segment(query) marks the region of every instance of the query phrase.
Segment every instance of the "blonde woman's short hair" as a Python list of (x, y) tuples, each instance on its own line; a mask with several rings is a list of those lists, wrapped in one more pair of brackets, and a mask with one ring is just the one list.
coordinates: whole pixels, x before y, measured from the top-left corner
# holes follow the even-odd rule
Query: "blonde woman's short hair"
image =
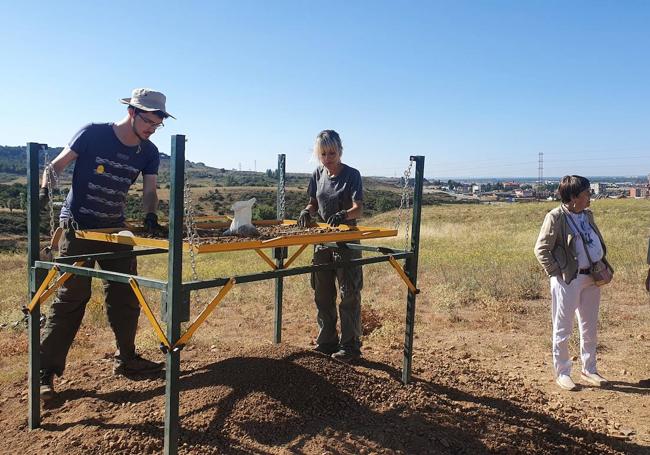
[(342, 155), (343, 151), (342, 143), (339, 135), (336, 131), (332, 130), (323, 130), (318, 134), (316, 138), (313, 152), (315, 158), (317, 162), (320, 162), (320, 156), (322, 152), (326, 153), (331, 150), (335, 150), (339, 155)]

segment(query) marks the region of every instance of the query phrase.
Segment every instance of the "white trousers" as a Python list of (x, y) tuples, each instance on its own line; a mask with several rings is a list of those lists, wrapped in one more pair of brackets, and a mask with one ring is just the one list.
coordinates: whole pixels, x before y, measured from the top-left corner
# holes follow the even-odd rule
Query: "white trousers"
[(570, 375), (572, 363), (568, 351), (568, 343), (573, 329), (574, 315), (577, 315), (580, 334), (580, 341), (582, 368), (585, 373), (596, 373), (597, 326), (600, 301), (600, 288), (595, 285), (593, 280), (589, 275), (579, 274), (568, 286), (562, 279), (554, 276), (550, 280), (550, 285), (552, 300), (552, 323), (553, 327), (552, 340), (552, 346), (553, 364), (556, 377), (561, 374)]

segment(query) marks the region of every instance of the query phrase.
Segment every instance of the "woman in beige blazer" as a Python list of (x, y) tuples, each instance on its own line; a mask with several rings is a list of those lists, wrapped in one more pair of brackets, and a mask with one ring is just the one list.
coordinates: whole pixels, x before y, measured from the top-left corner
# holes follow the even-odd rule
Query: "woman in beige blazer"
[(596, 365), (597, 330), (600, 299), (600, 290), (590, 275), (590, 262), (603, 261), (611, 268), (605, 259), (606, 249), (603, 238), (594, 220), (593, 213), (588, 208), (590, 204), (590, 182), (585, 177), (570, 175), (562, 178), (558, 191), (562, 204), (548, 213), (545, 218), (535, 246), (535, 255), (549, 277), (552, 302), (552, 351), (554, 371), (557, 385), (564, 390), (576, 390), (577, 388), (571, 377), (572, 362), (568, 350), (568, 344), (573, 328), (574, 316), (578, 316), (582, 368), (581, 379), (589, 384), (600, 387), (607, 387), (610, 383), (598, 373)]

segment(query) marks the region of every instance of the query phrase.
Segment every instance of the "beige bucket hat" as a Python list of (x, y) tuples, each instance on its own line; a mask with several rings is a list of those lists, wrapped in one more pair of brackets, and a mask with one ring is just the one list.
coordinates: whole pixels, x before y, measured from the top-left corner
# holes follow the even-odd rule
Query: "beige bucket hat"
[(131, 98), (124, 98), (120, 100), (120, 102), (148, 112), (160, 111), (172, 118), (176, 119), (175, 117), (166, 111), (165, 102), (166, 104), (166, 98), (163, 93), (147, 88), (137, 88), (133, 90)]

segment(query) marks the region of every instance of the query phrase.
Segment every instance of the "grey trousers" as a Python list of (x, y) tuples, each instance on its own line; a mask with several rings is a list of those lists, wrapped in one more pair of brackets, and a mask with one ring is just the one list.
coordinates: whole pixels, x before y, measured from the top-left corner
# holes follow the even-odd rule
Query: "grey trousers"
[[(58, 375), (63, 375), (67, 354), (81, 324), (87, 304), (91, 296), (91, 278), (73, 274), (59, 289), (55, 299), (50, 308), (40, 348), (41, 362), (41, 369), (51, 371)], [(110, 281), (104, 281), (105, 308), (110, 325), (115, 335), (117, 348), (120, 353), (120, 357), (129, 358), (135, 355), (135, 339), (140, 309), (137, 299), (129, 285)], [(128, 245), (104, 243), (74, 238), (74, 232), (66, 230), (59, 243), (60, 256), (69, 256), (107, 252), (129, 251), (132, 247)], [(137, 266), (136, 257), (97, 261), (100, 267), (105, 270), (137, 275)], [(83, 267), (94, 267), (96, 261), (87, 261)]]
[[(317, 321), (320, 329), (317, 339), (317, 345), (333, 347), (338, 345), (342, 349), (360, 352), (362, 331), (361, 318), (361, 291), (363, 287), (363, 274), (361, 266), (355, 266), (315, 272), (311, 273), (311, 285), (315, 292), (315, 302), (317, 309)], [(317, 265), (362, 258), (362, 252), (344, 247), (330, 248), (319, 244), (314, 247), (313, 265)], [(337, 331), (337, 309), (336, 305), (337, 295), (337, 281), (340, 295), (340, 302), (338, 308), (338, 313), (340, 317), (341, 333), (340, 340)]]

